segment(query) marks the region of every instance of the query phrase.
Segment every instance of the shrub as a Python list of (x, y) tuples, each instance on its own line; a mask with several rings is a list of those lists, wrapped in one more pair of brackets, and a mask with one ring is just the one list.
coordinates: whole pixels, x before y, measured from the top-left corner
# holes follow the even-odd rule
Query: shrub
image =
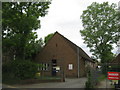
[(27, 60), (26, 61), (24, 60), (25, 61), (15, 60), (13, 61), (8, 64), (4, 64), (2, 70), (3, 68), (3, 75), (9, 73), (13, 74), (12, 75), (12, 77), (14, 77), (22, 79), (29, 79), (34, 77), (36, 72), (37, 72), (38, 66), (38, 64), (32, 62)]
[(87, 90), (88, 89), (93, 88), (92, 81), (91, 73), (89, 69), (88, 74), (87, 79), (88, 77), (88, 79), (85, 84)]
[(90, 81), (86, 81), (85, 86), (86, 84), (86, 89), (90, 90), (88, 89), (92, 88), (91, 82)]

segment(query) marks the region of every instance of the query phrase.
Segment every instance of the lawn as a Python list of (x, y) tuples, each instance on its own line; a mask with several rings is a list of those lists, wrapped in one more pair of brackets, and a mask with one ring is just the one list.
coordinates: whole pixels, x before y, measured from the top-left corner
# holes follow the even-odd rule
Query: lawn
[(99, 82), (107, 78), (104, 74), (101, 74), (100, 78), (99, 76), (98, 78), (98, 82)]

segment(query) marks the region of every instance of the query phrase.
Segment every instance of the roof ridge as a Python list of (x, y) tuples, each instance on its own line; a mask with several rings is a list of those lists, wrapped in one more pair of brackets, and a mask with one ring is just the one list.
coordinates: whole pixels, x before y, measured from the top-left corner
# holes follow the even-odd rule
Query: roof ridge
[[(81, 56), (91, 61), (93, 61), (85, 51), (80, 47), (68, 39), (58, 32), (54, 33), (56, 34), (57, 33), (65, 39), (70, 46), (71, 47), (74, 49), (75, 48), (71, 46), (70, 43), (76, 47), (78, 47), (83, 53), (84, 54), (88, 57), (87, 58), (83, 56)], [(76, 50), (77, 50), (77, 49), (76, 48)]]

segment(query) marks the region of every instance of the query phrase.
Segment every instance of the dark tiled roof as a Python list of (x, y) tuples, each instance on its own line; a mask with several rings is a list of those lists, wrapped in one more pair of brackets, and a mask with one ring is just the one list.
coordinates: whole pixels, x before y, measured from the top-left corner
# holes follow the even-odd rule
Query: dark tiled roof
[(79, 48), (79, 52), (80, 56), (86, 60), (93, 62), (94, 62), (82, 49), (78, 46), (72, 42), (62, 35), (60, 33), (56, 32), (55, 34), (57, 34), (61, 36), (63, 39), (64, 37), (64, 39), (75, 52), (77, 53), (77, 48)]

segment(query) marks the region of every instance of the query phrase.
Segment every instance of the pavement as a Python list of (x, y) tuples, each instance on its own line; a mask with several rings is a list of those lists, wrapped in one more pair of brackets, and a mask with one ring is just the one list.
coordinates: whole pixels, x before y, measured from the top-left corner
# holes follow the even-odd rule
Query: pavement
[(2, 89), (2, 83), (0, 83), (0, 90)]
[(10, 85), (2, 84), (2, 88), (17, 88), (15, 87)]
[(85, 83), (87, 80), (87, 78), (83, 77), (85, 78), (75, 78), (69, 79), (71, 78), (64, 79), (67, 81), (63, 82), (57, 82), (43, 83), (33, 84), (19, 85), (13, 85), (11, 86), (7, 85), (3, 85), (3, 88), (85, 88)]
[(110, 80), (106, 79), (105, 79), (103, 80), (102, 80), (98, 86), (98, 88), (114, 88), (113, 84), (112, 86)]

